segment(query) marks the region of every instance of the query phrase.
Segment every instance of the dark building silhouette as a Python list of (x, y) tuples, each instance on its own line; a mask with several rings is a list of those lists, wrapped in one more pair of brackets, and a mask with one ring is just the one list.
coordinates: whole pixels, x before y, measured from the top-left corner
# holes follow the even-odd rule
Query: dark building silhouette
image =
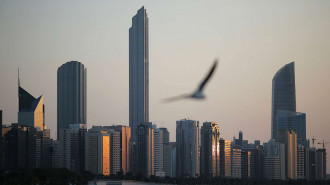
[(209, 178), (220, 176), (220, 143), (219, 145), (220, 139), (220, 129), (217, 123), (215, 122), (204, 122), (202, 127), (201, 128), (201, 139), (200, 160), (200, 170), (201, 176)]
[(138, 126), (138, 130), (137, 151), (137, 174), (143, 175), (145, 177), (149, 177), (150, 175), (154, 175), (154, 130), (152, 127), (152, 123), (148, 122), (149, 123), (140, 123)]
[(0, 170), (4, 168), (4, 159), (3, 148), (3, 144), (2, 129), (2, 123), (3, 125), (2, 120), (2, 110), (0, 110)]
[(241, 178), (251, 178), (251, 151), (242, 151), (241, 154)]

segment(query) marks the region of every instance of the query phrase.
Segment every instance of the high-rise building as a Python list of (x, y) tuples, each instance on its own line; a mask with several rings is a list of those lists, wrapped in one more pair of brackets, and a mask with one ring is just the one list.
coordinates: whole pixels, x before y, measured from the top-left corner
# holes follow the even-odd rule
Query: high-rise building
[(120, 142), (122, 140), (120, 139), (121, 133), (117, 131), (113, 130), (108, 131), (110, 132), (110, 174), (116, 174), (121, 171), (121, 146)]
[(149, 39), (148, 18), (146, 10), (143, 6), (132, 19), (132, 27), (129, 28), (129, 124), (132, 129), (132, 134), (133, 142), (137, 142), (137, 130), (138, 124), (142, 123), (149, 122)]
[(89, 171), (94, 174), (112, 175), (120, 172), (121, 168), (120, 164), (121, 164), (120, 158), (121, 153), (120, 148), (120, 139), (121, 135), (119, 131), (116, 131), (108, 127), (94, 126), (90, 129), (89, 129), (86, 135), (86, 145), (85, 152), (86, 158), (85, 167), (86, 171)]
[(85, 145), (86, 125), (84, 124), (71, 124), (70, 123), (69, 128), (60, 129), (60, 131), (59, 135), (61, 139), (59, 142), (60, 163), (60, 167), (63, 167), (75, 172), (79, 174), (83, 174), (85, 167)]
[(199, 134), (199, 121), (189, 120), (184, 119), (182, 120), (176, 121), (176, 177), (194, 177), (199, 176), (200, 168), (199, 163), (200, 165), (199, 146), (200, 148), (199, 141), (200, 141)]
[(297, 134), (297, 143), (304, 146), (305, 147), (307, 147), (306, 132), (306, 114), (297, 112), (282, 110), (278, 110), (277, 113), (277, 119), (276, 117), (277, 123), (277, 129), (284, 129), (295, 130)]
[(305, 176), (305, 147), (303, 145), (299, 144), (297, 146), (297, 178), (299, 179), (303, 179), (307, 178)]
[(286, 175), (286, 179), (297, 179), (297, 135), (295, 131), (294, 130), (280, 129), (278, 131), (278, 141), (285, 144), (285, 162), (286, 168), (285, 166)]
[(86, 124), (87, 108), (87, 102), (86, 98), (87, 94), (87, 80), (86, 82), (87, 74), (87, 70), (83, 64), (79, 62), (75, 61), (71, 61), (64, 64), (58, 68), (57, 75), (57, 134), (58, 140), (60, 140), (59, 135), (61, 129), (68, 129), (70, 124)]
[(278, 71), (275, 75), (272, 81), (272, 113), (271, 134), (271, 138), (276, 140), (277, 141), (278, 141), (278, 137), (277, 130), (278, 132), (277, 123), (277, 114), (278, 110), (294, 111), (295, 113), (296, 109), (296, 98), (295, 85), (295, 81), (294, 62), (290, 62), (292, 63), (287, 64)]
[(131, 128), (127, 126), (119, 125), (115, 125), (117, 126), (104, 126), (104, 128), (111, 129), (112, 129), (120, 133), (120, 152), (121, 150), (120, 159), (121, 163), (120, 164), (120, 169), (124, 171), (122, 172), (125, 174), (131, 170), (129, 168), (130, 164), (130, 151), (131, 133)]
[(316, 158), (317, 154), (316, 156), (316, 148), (312, 147), (314, 148), (309, 148), (309, 150), (307, 150), (309, 158), (309, 162), (306, 166), (310, 168), (307, 169), (306, 167), (305, 172), (307, 174), (306, 179), (311, 181), (315, 181), (316, 179), (316, 170), (317, 172), (316, 168), (317, 164), (315, 163), (317, 163)]
[(164, 173), (164, 133), (162, 129), (157, 128), (157, 126), (155, 125), (153, 125), (154, 133), (154, 173), (156, 176)]
[(164, 140), (163, 138), (164, 145), (163, 143), (164, 149), (163, 158), (164, 168), (165, 176), (172, 176), (172, 154), (171, 156), (172, 150), (172, 145), (170, 143), (169, 137), (169, 133), (167, 129), (168, 128), (161, 128), (159, 129), (163, 130)]
[(176, 142), (170, 142), (171, 148), (172, 146), (171, 153), (171, 160), (172, 158), (171, 162), (172, 172), (170, 176), (172, 177), (176, 177)]
[(223, 177), (231, 177), (231, 163), (232, 165), (231, 158), (231, 143), (233, 143), (229, 140), (226, 140), (220, 139), (220, 176)]
[(219, 145), (220, 139), (220, 129), (217, 123), (215, 122), (204, 122), (202, 127), (201, 128), (201, 139), (200, 160), (200, 170), (201, 176), (207, 177), (208, 178), (220, 176), (220, 143)]
[(61, 168), (61, 162), (60, 164), (61, 159), (60, 146), (59, 140), (52, 140), (51, 144), (52, 146), (52, 168)]
[(243, 143), (243, 132), (241, 131), (239, 131), (239, 136), (238, 145), (242, 145)]
[(86, 135), (86, 142), (85, 153), (86, 157), (85, 166), (85, 170), (90, 172), (94, 174), (97, 174), (110, 175), (110, 133), (100, 127), (96, 127), (94, 126), (90, 129), (89, 129)]
[(241, 147), (238, 145), (232, 145), (231, 156), (231, 163), (232, 161), (231, 168), (231, 177), (234, 178), (241, 178), (241, 165), (242, 163), (241, 158), (242, 160), (241, 153)]
[(149, 177), (150, 175), (154, 175), (154, 128), (153, 130), (151, 121), (146, 123), (140, 123), (138, 126), (138, 130), (137, 151), (137, 174), (141, 174), (145, 177)]
[(326, 180), (326, 150), (324, 149), (317, 149), (316, 152), (316, 179), (319, 180)]
[(23, 168), (33, 169), (35, 168), (48, 167), (50, 166), (44, 163), (49, 157), (50, 148), (48, 147), (46, 137), (47, 139), (46, 133), (50, 130), (43, 130), (45, 131), (38, 130), (34, 127), (23, 126), (14, 122), (10, 127), (6, 127), (2, 128), (4, 143), (4, 166), (5, 170), (15, 170)]
[(41, 168), (51, 168), (52, 166), (52, 150), (53, 152), (52, 145), (52, 139), (50, 137), (50, 129), (45, 129), (42, 133), (42, 138), (41, 143), (42, 141), (41, 147), (42, 145), (41, 152), (42, 155), (41, 160)]
[(268, 179), (280, 179), (285, 180), (285, 145), (275, 141), (274, 139), (270, 139), (268, 143), (264, 143), (264, 151), (265, 171), (265, 178)]
[(2, 129), (2, 123), (3, 125), (2, 120), (2, 110), (0, 110), (0, 170), (3, 170), (4, 168), (4, 149), (3, 144)]
[(265, 171), (264, 166), (264, 153), (263, 146), (256, 146), (255, 150), (254, 151), (254, 164), (253, 169), (254, 167), (254, 173), (252, 174), (251, 175), (252, 178), (257, 179), (263, 179), (265, 175), (264, 172)]
[(251, 151), (243, 151), (242, 149), (241, 154), (241, 178), (251, 178)]
[(30, 127), (34, 127), (38, 129), (43, 130), (45, 129), (45, 124), (44, 119), (45, 121), (45, 115), (44, 111), (45, 109), (43, 103), (43, 96), (38, 97), (40, 98), (35, 98), (29, 93), (21, 87), (19, 85), (18, 89), (19, 105), (18, 120), (18, 124), (22, 126)]

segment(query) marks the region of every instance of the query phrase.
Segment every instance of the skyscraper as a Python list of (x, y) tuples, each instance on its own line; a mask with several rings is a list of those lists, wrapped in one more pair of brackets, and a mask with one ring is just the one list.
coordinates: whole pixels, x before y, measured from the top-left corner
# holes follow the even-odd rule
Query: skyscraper
[(125, 174), (131, 170), (129, 168), (130, 164), (130, 160), (129, 162), (130, 154), (131, 156), (130, 150), (131, 134), (131, 128), (127, 126), (119, 125), (115, 125), (117, 126), (103, 126), (105, 127), (103, 128), (112, 129), (120, 133), (120, 152), (121, 150), (120, 159), (121, 163), (120, 164), (120, 169), (124, 171), (122, 172)]
[(142, 123), (149, 122), (149, 38), (148, 19), (146, 10), (143, 6), (132, 19), (132, 26), (129, 30), (129, 125), (132, 129), (132, 134), (133, 142), (137, 142), (137, 130), (138, 124)]
[(86, 124), (87, 107), (86, 100), (87, 84), (86, 80), (87, 70), (83, 64), (79, 62), (75, 61), (71, 61), (64, 64), (58, 68), (57, 75), (57, 136), (59, 140), (59, 135), (60, 129), (68, 129), (70, 124)]
[(138, 130), (137, 151), (137, 174), (141, 174), (145, 177), (150, 177), (150, 175), (154, 175), (154, 158), (155, 160), (154, 153), (154, 145), (155, 141), (154, 134), (154, 130), (152, 127), (152, 123), (148, 122), (146, 123), (140, 123), (138, 126)]
[(155, 125), (153, 125), (154, 133), (154, 173), (156, 176), (164, 173), (164, 131), (161, 129), (157, 128), (157, 126)]
[(286, 179), (297, 179), (297, 135), (295, 131), (294, 130), (280, 129), (278, 131), (278, 142), (286, 144), (285, 145), (285, 163)]
[(164, 131), (163, 132), (164, 137), (163, 139), (164, 145), (163, 143), (164, 150), (163, 159), (164, 167), (164, 171), (166, 176), (172, 176), (172, 154), (171, 156), (172, 150), (172, 146), (169, 141), (169, 133), (167, 129), (168, 128), (159, 128)]
[(220, 141), (220, 176), (223, 177), (231, 177), (231, 142), (230, 140), (225, 140), (221, 138)]
[(182, 120), (176, 121), (176, 177), (195, 177), (199, 175), (200, 168), (199, 165), (199, 145), (199, 121), (189, 120), (184, 119)]
[(62, 129), (61, 128), (59, 133), (61, 140), (59, 140), (60, 163), (60, 167), (63, 167), (73, 171), (79, 174), (83, 174), (85, 167), (85, 141), (86, 129), (85, 124), (71, 124), (70, 123), (69, 128)]
[(295, 81), (294, 62), (290, 62), (292, 63), (287, 64), (278, 71), (275, 75), (272, 81), (272, 113), (271, 134), (271, 138), (276, 140), (277, 141), (278, 140), (277, 131), (278, 131), (277, 124), (277, 111), (280, 110), (292, 111), (296, 112), (296, 100), (295, 85)]
[(219, 145), (220, 139), (220, 129), (217, 123), (215, 122), (204, 122), (202, 127), (201, 130), (201, 141), (200, 162), (200, 170), (201, 176), (203, 176), (209, 178), (220, 176), (220, 143)]

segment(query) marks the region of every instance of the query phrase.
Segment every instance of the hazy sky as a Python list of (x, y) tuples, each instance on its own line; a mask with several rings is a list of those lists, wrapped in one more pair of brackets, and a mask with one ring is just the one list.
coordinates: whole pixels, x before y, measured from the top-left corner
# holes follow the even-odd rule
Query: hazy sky
[[(264, 142), (269, 140), (271, 131), (271, 98), (272, 78), (280, 68), (291, 61), (295, 61), (297, 111), (307, 113), (307, 138), (314, 136), (318, 141), (325, 140), (330, 142), (330, 1), (218, 1), (135, 1), (42, 1), (22, 1), (0, 0), (0, 107), (3, 111), (5, 125), (17, 121), (18, 100), (17, 95), (17, 68), (20, 67), (21, 85), (35, 97), (43, 95), (46, 108), (46, 126), (51, 129), (52, 137), (56, 136), (57, 102), (57, 68), (67, 61), (76, 60), (82, 62), (87, 69), (87, 113), (88, 129), (93, 125), (128, 124), (129, 89), (129, 39), (128, 29), (131, 25), (131, 19), (144, 4), (149, 17), (150, 101), (150, 120), (158, 126), (169, 128), (171, 140), (175, 140), (175, 121), (184, 118), (199, 120), (201, 126), (203, 121), (215, 121), (219, 123), (222, 137), (231, 140), (242, 129), (245, 139), (253, 140), (258, 139)], [(220, 65), (205, 91), (207, 97), (206, 101), (192, 101), (188, 100), (164, 105), (162, 99), (195, 90), (197, 86), (205, 75), (216, 57), (220, 59)]]

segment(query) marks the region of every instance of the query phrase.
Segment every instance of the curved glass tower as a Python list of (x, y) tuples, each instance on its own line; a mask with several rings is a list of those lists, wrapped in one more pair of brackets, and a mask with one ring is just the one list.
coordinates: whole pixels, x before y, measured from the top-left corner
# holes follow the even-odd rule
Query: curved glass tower
[(87, 108), (86, 99), (86, 76), (87, 70), (83, 64), (79, 62), (75, 61), (71, 61), (64, 64), (58, 68), (57, 75), (57, 136), (59, 140), (60, 129), (64, 129), (69, 128), (69, 124), (86, 124), (86, 106)]
[(272, 119), (271, 138), (276, 140), (277, 141), (278, 141), (277, 134), (278, 127), (277, 126), (277, 118), (278, 110), (294, 111), (295, 113), (296, 109), (296, 102), (295, 85), (295, 81), (294, 62), (290, 62), (292, 63), (287, 64), (278, 71), (275, 75), (272, 81)]

